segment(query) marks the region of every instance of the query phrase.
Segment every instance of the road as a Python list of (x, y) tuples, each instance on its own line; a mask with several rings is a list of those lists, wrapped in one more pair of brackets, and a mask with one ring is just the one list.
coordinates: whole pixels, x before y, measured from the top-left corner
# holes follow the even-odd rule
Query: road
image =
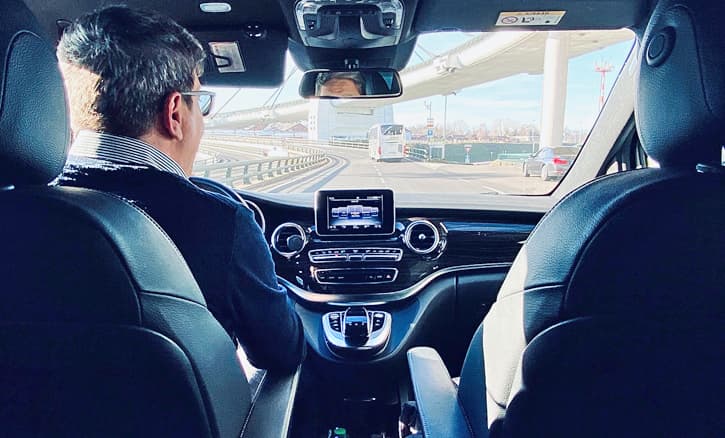
[(313, 192), (321, 188), (369, 188), (388, 187), (399, 193), (447, 193), (542, 194), (550, 192), (556, 185), (557, 181), (543, 181), (539, 178), (533, 177), (526, 178), (522, 176), (520, 166), (516, 164), (491, 163), (471, 165), (413, 161), (406, 159), (400, 162), (375, 162), (370, 159), (366, 150), (351, 150), (337, 149), (329, 154), (330, 162), (326, 165), (303, 174), (266, 184), (257, 189), (268, 192), (285, 193)]
[[(557, 181), (543, 181), (537, 177), (522, 177), (520, 164), (495, 162), (469, 165), (435, 162), (425, 162), (406, 159), (400, 162), (376, 162), (370, 159), (367, 150), (339, 148), (330, 148), (325, 150), (329, 158), (325, 164), (306, 171), (291, 174), (246, 187), (248, 189), (274, 193), (310, 193), (322, 188), (390, 188), (399, 193), (441, 193), (542, 194), (549, 193), (556, 185)], [(230, 160), (251, 160), (264, 158), (259, 150), (250, 145), (230, 145), (218, 144), (207, 145), (204, 149)]]

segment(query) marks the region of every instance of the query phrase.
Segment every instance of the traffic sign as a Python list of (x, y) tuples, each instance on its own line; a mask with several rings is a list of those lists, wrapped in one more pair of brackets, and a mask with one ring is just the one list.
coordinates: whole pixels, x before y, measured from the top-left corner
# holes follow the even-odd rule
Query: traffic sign
[(428, 137), (432, 137), (433, 135), (433, 129), (428, 129), (427, 134)]

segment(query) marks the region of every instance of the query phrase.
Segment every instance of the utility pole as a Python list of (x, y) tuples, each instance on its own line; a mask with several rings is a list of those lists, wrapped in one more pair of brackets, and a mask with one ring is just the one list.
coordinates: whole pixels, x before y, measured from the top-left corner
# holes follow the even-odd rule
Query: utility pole
[(606, 78), (606, 74), (612, 71), (614, 67), (609, 63), (604, 61), (602, 62), (596, 62), (594, 71), (600, 73), (601, 77), (600, 88), (599, 105), (600, 112), (604, 105), (605, 99)]
[(448, 94), (444, 94), (444, 106), (443, 127), (443, 141), (444, 145), (446, 144), (447, 140), (447, 106)]

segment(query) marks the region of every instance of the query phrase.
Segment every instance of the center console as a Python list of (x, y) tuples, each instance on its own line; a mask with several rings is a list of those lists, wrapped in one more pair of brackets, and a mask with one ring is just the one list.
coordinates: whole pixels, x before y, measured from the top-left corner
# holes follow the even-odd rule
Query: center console
[(468, 346), (468, 341), (493, 301), (513, 258), (539, 218), (503, 213), (475, 212), (408, 207), (396, 209), (392, 190), (328, 190), (315, 193), (314, 210), (307, 206), (266, 206), (275, 213), (270, 224), (270, 242), (280, 284), (288, 290), (304, 327), (309, 349), (302, 384), (309, 386), (296, 407), (298, 418), (317, 418), (316, 422), (297, 427), (298, 436), (326, 436), (333, 426), (343, 426), (361, 436), (369, 436), (375, 431), (394, 433), (401, 404), (409, 399), (406, 351), (415, 345), (428, 345), (439, 351), (453, 369), (458, 369)]
[(385, 189), (359, 189), (355, 190), (330, 190), (318, 191), (315, 196), (314, 223), (299, 223), (287, 222), (280, 225), (272, 232), (271, 246), (280, 258), (276, 261), (278, 273), (303, 294), (310, 293), (334, 295), (363, 295), (395, 292), (411, 286), (436, 270), (436, 261), (445, 248), (445, 228), (423, 219), (409, 220), (405, 223), (397, 220), (393, 191)]
[(315, 193), (314, 224), (285, 222), (274, 230), (271, 241), (272, 247), (281, 258), (276, 261), (278, 272), (290, 290), (307, 301), (314, 301), (310, 297), (323, 297), (317, 301), (337, 302), (340, 310), (321, 315), (321, 323), (326, 345), (330, 352), (341, 358), (354, 359), (372, 358), (381, 353), (389, 342), (393, 316), (377, 307), (357, 303), (373, 303), (368, 298), (373, 295), (394, 301), (397, 292), (409, 288), (438, 269), (437, 260), (445, 249), (445, 228), (423, 219), (397, 221), (393, 191), (386, 189), (359, 189), (354, 190), (322, 190)]

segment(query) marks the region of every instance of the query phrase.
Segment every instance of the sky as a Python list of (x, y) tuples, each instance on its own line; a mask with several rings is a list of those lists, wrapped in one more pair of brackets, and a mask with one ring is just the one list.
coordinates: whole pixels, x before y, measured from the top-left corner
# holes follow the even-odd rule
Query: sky
[[(491, 123), (498, 119), (511, 120), (517, 123), (539, 125), (542, 94), (542, 75), (521, 74), (462, 90), (455, 95), (448, 96), (447, 115), (449, 124), (461, 119), (473, 128), (484, 122), (491, 128)], [(616, 44), (601, 50), (570, 59), (569, 64), (565, 126), (570, 129), (590, 129), (598, 113), (598, 101), (600, 85), (600, 74), (594, 71), (595, 62), (609, 62), (615, 69), (607, 75), (607, 94), (632, 47), (633, 41)], [(217, 93), (216, 111), (224, 112), (269, 105), (277, 89), (244, 88), (230, 100), (236, 89), (211, 88)], [(427, 113), (424, 104), (425, 100), (432, 102), (432, 114), (438, 125), (443, 121), (444, 96), (432, 96), (425, 99), (419, 99), (394, 105), (395, 122), (410, 125), (424, 124)], [(423, 34), (418, 39), (418, 47), (412, 57), (409, 66), (421, 62), (421, 57), (427, 58), (429, 53), (439, 55), (459, 45), (475, 35), (463, 33)], [(292, 75), (277, 97), (277, 103), (299, 99), (297, 88), (301, 74), (287, 55), (286, 75)]]

